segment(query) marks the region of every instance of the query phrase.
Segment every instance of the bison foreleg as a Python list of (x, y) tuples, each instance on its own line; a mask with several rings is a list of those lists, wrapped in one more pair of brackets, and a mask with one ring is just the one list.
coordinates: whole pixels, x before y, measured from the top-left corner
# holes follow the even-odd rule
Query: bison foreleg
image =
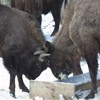
[(42, 19), (42, 16), (41, 16), (37, 18), (38, 21), (41, 26)]
[(52, 34), (51, 35), (51, 36), (55, 35), (55, 33), (59, 30), (60, 18), (60, 11), (51, 10), (51, 12), (55, 22), (55, 27)]
[(83, 74), (83, 72), (81, 68), (80, 63), (76, 63), (78, 64), (74, 65), (74, 67), (72, 71), (73, 71), (73, 75), (76, 75)]
[(10, 94), (15, 98), (16, 97), (15, 94), (15, 81), (16, 71), (13, 69), (12, 69), (9, 71), (10, 75), (10, 84), (9, 88), (10, 90)]
[(97, 91), (97, 78), (96, 80), (97, 76), (98, 65), (97, 58), (97, 54), (94, 52), (90, 53), (92, 54), (88, 54), (85, 56), (89, 69), (90, 75), (92, 83), (92, 88), (90, 94), (89, 94), (87, 98), (86, 96), (86, 100), (88, 98), (94, 98), (94, 95)]
[(28, 92), (29, 92), (29, 90), (25, 85), (22, 78), (22, 74), (18, 73), (17, 72), (17, 76), (19, 84), (19, 88), (23, 90), (21, 91)]

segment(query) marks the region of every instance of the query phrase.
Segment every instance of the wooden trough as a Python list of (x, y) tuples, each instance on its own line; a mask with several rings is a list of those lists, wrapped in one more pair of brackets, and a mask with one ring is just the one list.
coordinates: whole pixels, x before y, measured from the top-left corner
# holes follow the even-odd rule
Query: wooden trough
[[(75, 76), (71, 77), (63, 81), (59, 82), (47, 82), (35, 81), (31, 80), (30, 83), (30, 98), (34, 100), (35, 100), (35, 98), (36, 96), (43, 97), (43, 100), (60, 100), (59, 97), (60, 93), (61, 94), (64, 96), (65, 100), (72, 100), (72, 98), (70, 98), (75, 96), (75, 91), (79, 90), (83, 91), (82, 90), (90, 89), (91, 87), (91, 80), (89, 74), (90, 73), (84, 73), (86, 74), (82, 74)], [(98, 72), (97, 79), (97, 84), (99, 88), (100, 85), (100, 69)]]
[(35, 97), (38, 96), (43, 98), (43, 100), (59, 100), (60, 97), (59, 96), (61, 93), (62, 95), (63, 93), (65, 100), (71, 100), (70, 96), (71, 97), (74, 96), (75, 91), (75, 87), (74, 84), (67, 83), (57, 82), (47, 82), (35, 81), (31, 80), (30, 83), (30, 98), (34, 100), (35, 100)]

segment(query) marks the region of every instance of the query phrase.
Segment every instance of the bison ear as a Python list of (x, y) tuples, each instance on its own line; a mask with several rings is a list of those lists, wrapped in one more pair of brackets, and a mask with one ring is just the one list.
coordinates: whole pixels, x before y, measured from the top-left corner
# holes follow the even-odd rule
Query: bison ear
[(46, 41), (45, 44), (45, 48), (47, 53), (52, 53), (54, 51), (54, 47), (52, 43), (48, 41)]

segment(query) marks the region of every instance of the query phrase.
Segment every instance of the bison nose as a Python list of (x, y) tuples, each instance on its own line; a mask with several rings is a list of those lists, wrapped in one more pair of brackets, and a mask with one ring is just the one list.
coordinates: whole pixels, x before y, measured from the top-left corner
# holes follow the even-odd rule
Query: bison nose
[(68, 75), (61, 73), (60, 73), (58, 77), (60, 80), (64, 80), (68, 78)]

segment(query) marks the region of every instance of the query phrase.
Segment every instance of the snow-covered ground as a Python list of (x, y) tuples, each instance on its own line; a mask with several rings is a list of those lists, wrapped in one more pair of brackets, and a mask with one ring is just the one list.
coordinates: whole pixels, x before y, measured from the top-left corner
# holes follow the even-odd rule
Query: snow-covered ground
[[(21, 91), (18, 86), (17, 77), (16, 80), (16, 97), (17, 97), (16, 99), (9, 95), (9, 81), (10, 77), (9, 79), (9, 74), (6, 69), (5, 69), (3, 65), (3, 61), (1, 57), (0, 59), (0, 100), (17, 100), (15, 99), (20, 100), (32, 100), (30, 99), (29, 98), (29, 94)], [(45, 36), (47, 40), (52, 41), (52, 39), (55, 37), (50, 37), (50, 33), (51, 34), (53, 30), (54, 22), (50, 13), (48, 15), (44, 16), (44, 15), (42, 16), (43, 18), (42, 28)], [(53, 81), (57, 80), (53, 75), (50, 69), (48, 67), (46, 70), (41, 73), (41, 75), (35, 80), (44, 81)], [(88, 68), (85, 62), (81, 62), (82, 69), (84, 73), (88, 72)], [(23, 76), (24, 81), (27, 87), (29, 87), (29, 80), (24, 77), (26, 76)], [(99, 94), (97, 94), (96, 98), (92, 99), (95, 100), (100, 100)], [(38, 100), (40, 100), (39, 98)]]

